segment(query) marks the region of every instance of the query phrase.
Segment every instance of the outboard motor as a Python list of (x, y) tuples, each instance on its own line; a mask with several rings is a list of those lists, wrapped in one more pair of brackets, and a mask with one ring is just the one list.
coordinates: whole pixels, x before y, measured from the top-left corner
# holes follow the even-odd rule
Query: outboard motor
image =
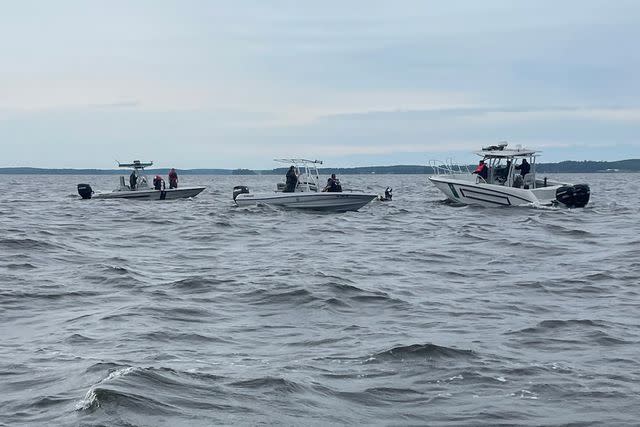
[(250, 192), (249, 191), (248, 187), (244, 186), (235, 186), (233, 190), (233, 200), (235, 201), (237, 196), (241, 194), (245, 194)]
[(93, 193), (94, 193), (90, 185), (88, 184), (78, 184), (77, 186), (78, 192), (82, 199), (91, 199)]
[(556, 200), (569, 208), (578, 208), (586, 206), (588, 204), (590, 197), (590, 187), (586, 184), (577, 184), (570, 186), (562, 186), (556, 190)]
[(382, 195), (378, 195), (378, 200), (383, 202), (386, 201), (391, 201), (392, 199), (392, 192), (393, 190), (389, 187), (387, 187), (385, 191), (384, 196)]

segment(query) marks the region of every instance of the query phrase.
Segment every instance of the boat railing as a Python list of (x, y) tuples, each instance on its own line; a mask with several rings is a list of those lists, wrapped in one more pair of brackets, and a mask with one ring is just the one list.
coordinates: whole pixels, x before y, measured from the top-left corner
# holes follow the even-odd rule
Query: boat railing
[[(314, 192), (318, 191), (320, 184), (320, 179), (317, 165), (322, 165), (323, 161), (318, 160), (300, 159), (274, 159), (276, 162), (294, 165), (298, 174), (298, 180), (295, 191), (310, 191)], [(277, 191), (282, 191), (284, 188), (284, 184), (277, 184)]]
[(453, 159), (447, 159), (447, 161), (435, 160), (430, 160), (428, 165), (432, 170), (434, 175), (442, 175), (465, 174), (469, 174), (470, 171), (467, 165), (462, 165), (454, 164)]

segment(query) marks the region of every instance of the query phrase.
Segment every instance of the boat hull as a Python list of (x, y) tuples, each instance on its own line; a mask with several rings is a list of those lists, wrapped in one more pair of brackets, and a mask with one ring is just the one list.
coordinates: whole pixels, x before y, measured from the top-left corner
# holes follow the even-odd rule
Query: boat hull
[(441, 176), (428, 177), (432, 183), (451, 200), (458, 203), (469, 205), (476, 205), (489, 207), (502, 206), (523, 206), (535, 204), (550, 205), (554, 203), (556, 191), (559, 186), (552, 186), (532, 190), (505, 186), (482, 183), (476, 183), (463, 180), (449, 178)]
[(183, 187), (183, 188), (160, 190), (151, 189), (147, 190), (123, 191), (115, 191), (108, 193), (96, 193), (90, 198), (97, 199), (116, 199), (139, 200), (169, 200), (194, 197), (201, 193), (206, 187)]
[(369, 203), (377, 197), (377, 195), (364, 193), (330, 193), (299, 192), (295, 193), (281, 193), (259, 194), (244, 193), (237, 196), (234, 202), (239, 206), (248, 206), (261, 204), (294, 209), (302, 209), (322, 211), (331, 211), (335, 212), (356, 211)]

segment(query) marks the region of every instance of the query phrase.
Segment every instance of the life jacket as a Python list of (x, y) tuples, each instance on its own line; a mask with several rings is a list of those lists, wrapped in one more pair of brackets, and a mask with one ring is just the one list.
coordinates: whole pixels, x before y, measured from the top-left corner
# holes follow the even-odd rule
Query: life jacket
[(157, 190), (161, 190), (162, 188), (162, 179), (160, 176), (156, 176), (153, 181), (154, 187)]
[(329, 192), (341, 192), (342, 190), (338, 180), (336, 179), (329, 178), (327, 184), (329, 188), (326, 190)]
[(481, 174), (486, 167), (486, 164), (483, 163), (478, 165), (474, 172), (475, 173)]

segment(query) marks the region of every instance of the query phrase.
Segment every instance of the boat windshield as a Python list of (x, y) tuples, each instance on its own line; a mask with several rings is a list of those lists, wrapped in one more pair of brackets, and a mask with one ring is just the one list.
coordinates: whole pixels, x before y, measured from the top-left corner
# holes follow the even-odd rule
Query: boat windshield
[(535, 168), (537, 155), (536, 151), (523, 148), (517, 145), (516, 149), (506, 149), (507, 143), (494, 146), (484, 148), (475, 153), (482, 157), (489, 170), (488, 176), (486, 182), (490, 184), (521, 187), (522, 186), (535, 188)]

